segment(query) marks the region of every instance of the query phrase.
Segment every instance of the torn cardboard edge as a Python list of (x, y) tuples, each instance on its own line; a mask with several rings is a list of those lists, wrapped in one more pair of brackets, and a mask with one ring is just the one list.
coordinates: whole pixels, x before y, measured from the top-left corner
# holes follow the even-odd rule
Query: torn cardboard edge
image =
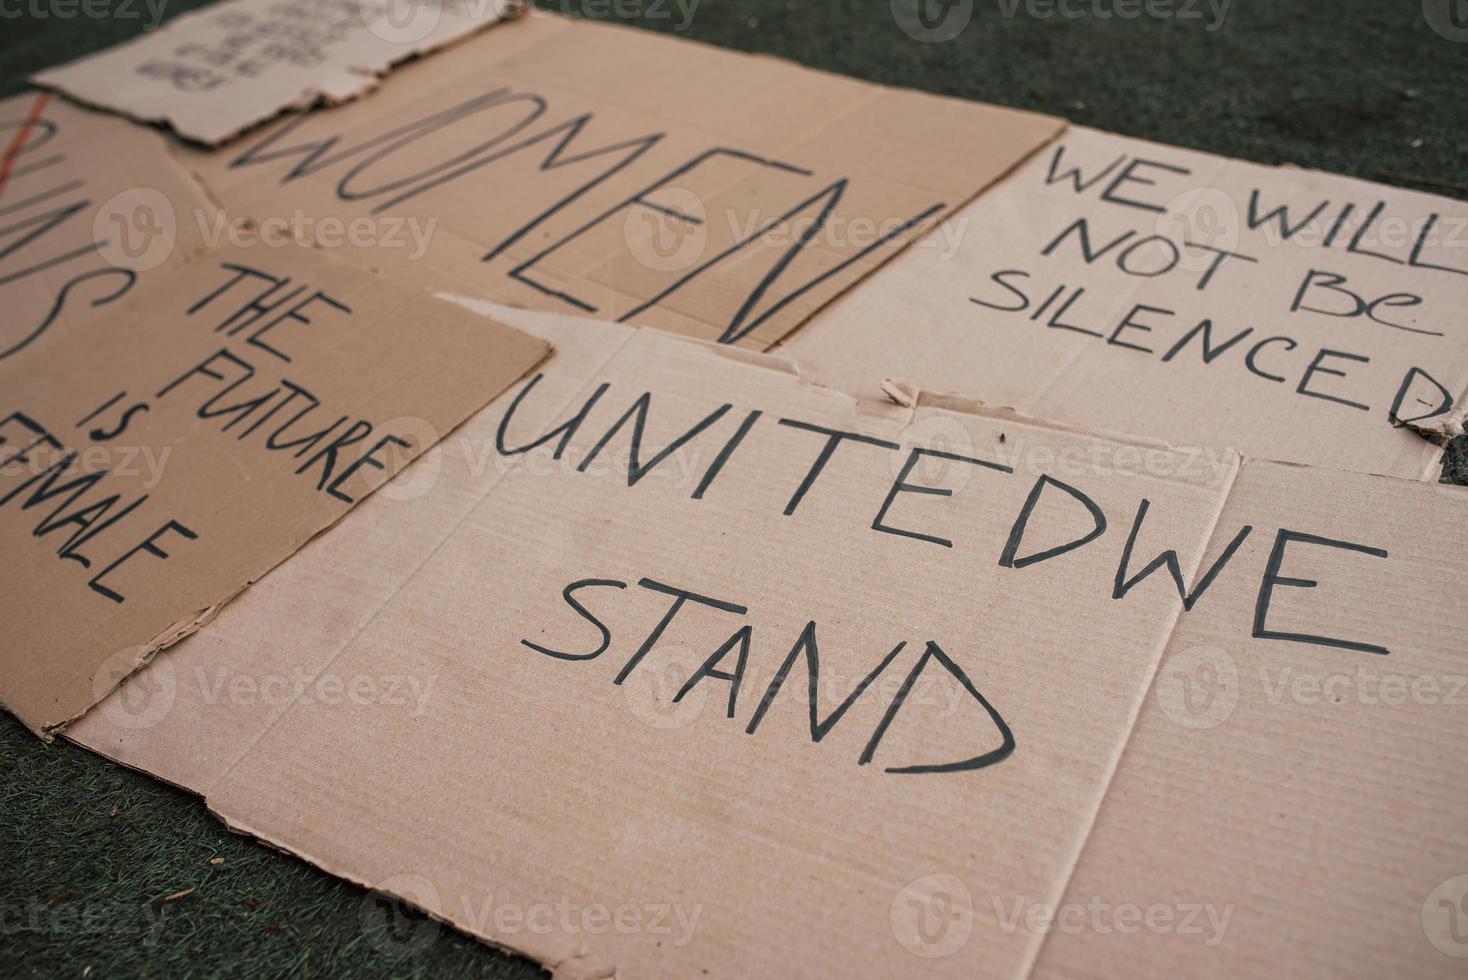
[[(1034, 416), (1008, 406), (993, 406), (973, 395), (930, 391), (910, 382), (891, 378), (881, 381), (880, 388), (893, 405), (912, 410), (927, 407), (998, 420), (1012, 420), (1019, 424), (1082, 436), (1099, 438), (1120, 444), (1187, 455), (1222, 453), (1236, 455), (1241, 464), (1255, 462), (1330, 472), (1350, 473), (1410, 483), (1435, 483), (1426, 476), (1420, 479), (1391, 474), (1349, 469), (1318, 463), (1309, 463), (1248, 455), (1234, 446), (1178, 446), (1161, 439), (1073, 422), (1055, 421)], [(1468, 401), (1452, 411), (1435, 419), (1434, 424), (1398, 423), (1432, 444), (1445, 447), (1449, 440), (1465, 433), (1464, 424), (1468, 417)], [(805, 383), (835, 391), (841, 390), (796, 370)], [(1440, 469), (1443, 460), (1440, 455), (1434, 464)], [(798, 365), (798, 358), (791, 357), (791, 363)]]
[(1465, 421), (1468, 421), (1468, 388), (1461, 394), (1458, 406), (1446, 413), (1421, 421), (1399, 421), (1400, 424), (1411, 430), (1433, 444), (1444, 447), (1452, 440), (1465, 434)]
[(206, 796), (186, 787), (178, 787), (197, 798), (207, 811), (230, 833), (249, 838), (261, 845), (304, 863), (320, 871), (372, 893), (385, 896), (503, 954), (525, 958), (550, 972), (554, 980), (608, 980), (616, 976), (616, 968), (609, 966), (588, 973), (581, 971), (567, 973), (560, 970), (570, 961), (564, 959), (557, 961), (530, 947), (522, 947), (475, 932), (471, 923), (401, 888), (383, 887), (378, 883), (366, 880), (345, 868), (338, 868), (333, 861), (305, 850), (230, 815), (212, 805)]
[[(998, 420), (1011, 420), (1019, 424), (1127, 445), (1182, 454), (1197, 451), (1191, 448), (1175, 446), (1162, 439), (1090, 426), (1081, 423), (1049, 420), (1028, 414), (1008, 406), (994, 406), (975, 396), (931, 391), (913, 383), (897, 379), (884, 379), (879, 388), (895, 406), (911, 409), (926, 407)], [(1243, 458), (1234, 447), (1211, 447)]]
[[(140, 122), (163, 126), (184, 140), (208, 147), (218, 146), (283, 113), (319, 105), (337, 105), (370, 93), (397, 65), (435, 51), (523, 12), (526, 0), (466, 0), (449, 11), (450, 0), (433, 0), (422, 4), (404, 0), (347, 0), (329, 5), (279, 3), (274, 0), (227, 0), (181, 14), (156, 31), (30, 77), (32, 82), (91, 107), (125, 115)], [(326, 36), (301, 38), (307, 26), (320, 27), (322, 16), (334, 9), (337, 19), (328, 21)], [(253, 60), (248, 54), (251, 41), (258, 46)]]
[[(32, 729), (43, 741), (49, 742), (68, 726), (82, 717), (104, 699), (120, 688), (127, 679), (146, 667), (162, 652), (208, 625), (218, 614), (221, 609), (256, 581), (258, 577), (245, 583), (240, 589), (221, 601), (197, 612), (193, 616), (181, 618), (159, 634), (140, 645), (121, 649), (118, 653), (136, 651), (131, 663), (121, 665), (122, 669), (114, 678), (108, 678), (110, 685), (99, 691), (95, 702), (69, 718), (42, 725), (39, 730)], [(0, 697), (0, 707), (19, 718), (21, 713)], [(118, 655), (114, 654), (109, 659), (108, 667), (115, 666), (112, 662)], [(94, 683), (94, 691), (100, 686)]]
[[(286, 838), (255, 826), (211, 801), (209, 791), (190, 790), (199, 794), (208, 809), (232, 831), (252, 835), (268, 845), (294, 855), (326, 871), (368, 888), (374, 888), (381, 883), (364, 880), (351, 869), (308, 849), (295, 846)], [(1134, 732), (1137, 720), (1155, 681), (1157, 669), (1176, 631), (1182, 609), (1174, 608), (1171, 627), (1158, 644), (1147, 680), (1137, 699), (1123, 738), (1114, 751), (1104, 788), (1090, 817), (1087, 832), (1078, 845), (1068, 864), (1072, 872), (1085, 848), (1097, 816), (1108, 798), (1110, 785), (1122, 755)], [(581, 977), (580, 967), (564, 959), (555, 962), (531, 943), (521, 944), (512, 938), (487, 936), (475, 930), (470, 923), (439, 907), (424, 907), (426, 913), (494, 946), (526, 955), (557, 972), (557, 976)], [(701, 348), (711, 356), (733, 361), (757, 370), (770, 370), (799, 379), (788, 359), (784, 357), (723, 348), (692, 338), (660, 335), (659, 340)], [(1222, 492), (1202, 545), (1192, 562), (1187, 577), (1189, 584), (1194, 584), (1217, 539), (1218, 520), (1228, 502), (1238, 476), (1247, 465), (1274, 465), (1268, 461), (1248, 460), (1235, 454), (1235, 464), (1230, 473), (1227, 489)], [(924, 396), (919, 392), (906, 396), (913, 407), (924, 403), (938, 408), (946, 400), (941, 396)], [(956, 401), (952, 410), (970, 409), (975, 414), (993, 417), (984, 407)], [(386, 892), (414, 905), (416, 897), (388, 886)], [(1093, 435), (1082, 428), (1062, 425), (1058, 431), (1086, 435)], [(851, 412), (858, 416), (867, 405), (851, 398)], [(1056, 885), (1058, 894), (1063, 894), (1069, 882), (1069, 874)], [(878, 413), (890, 416), (894, 406), (880, 404)], [(478, 302), (458, 297), (454, 301), (473, 308)], [(1364, 479), (1400, 480), (1394, 477), (1369, 476)], [(1143, 441), (1141, 445), (1161, 448), (1155, 441)], [(1002, 419), (1014, 417), (1002, 409), (998, 417)], [(107, 755), (104, 748), (92, 748), (100, 754)], [(1300, 466), (1303, 470), (1321, 468)], [(246, 747), (240, 758), (250, 752)], [(603, 362), (615, 356), (613, 351)], [(1038, 948), (1030, 966), (1038, 957)], [(632, 334), (640, 331), (628, 328)]]

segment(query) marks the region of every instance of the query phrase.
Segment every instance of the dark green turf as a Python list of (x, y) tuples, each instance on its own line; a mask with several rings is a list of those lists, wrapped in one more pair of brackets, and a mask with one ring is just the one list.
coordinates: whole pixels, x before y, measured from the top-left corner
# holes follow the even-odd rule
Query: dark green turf
[[(1209, 33), (1200, 20), (999, 17), (997, 0), (978, 0), (973, 22), (953, 41), (918, 44), (901, 31), (882, 0), (700, 0), (685, 36), (734, 48), (769, 53), (863, 78), (1048, 112), (1091, 126), (1263, 162), (1289, 162), (1468, 199), (1468, 102), (1463, 95), (1468, 47), (1435, 34), (1417, 0), (1233, 0), (1222, 28)], [(297, 975), (531, 977), (537, 969), (430, 924), (399, 920), (359, 889), (226, 832), (194, 799), (66, 745), (43, 746), (6, 715), (0, 720), (0, 977), (123, 976)], [(22, 90), (27, 73), (125, 39), (142, 29), (147, 18), (67, 19), (0, 19), (0, 96)], [(1468, 484), (1468, 453), (1451, 454), (1446, 476)], [(674, 31), (681, 18), (634, 20), (650, 29)], [(201, 5), (193, 0), (168, 0), (168, 15)], [(578, 10), (582, 3), (542, 2), (543, 8)]]

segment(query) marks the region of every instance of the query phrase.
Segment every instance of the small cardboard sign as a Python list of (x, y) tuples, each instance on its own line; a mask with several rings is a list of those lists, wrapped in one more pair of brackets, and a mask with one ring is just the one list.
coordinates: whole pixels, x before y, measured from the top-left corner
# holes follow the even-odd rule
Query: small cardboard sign
[(318, 101), (337, 104), (371, 91), (393, 66), (406, 59), (436, 49), (518, 13), (519, 0), (229, 0), (178, 16), (160, 30), (63, 66), (38, 73), (32, 80), (87, 104), (119, 112), (142, 122), (163, 123), (185, 138), (209, 145), (219, 144), (288, 109), (307, 107)]
[(40, 734), (79, 716), (158, 650), (203, 625), (227, 601), (345, 513), (350, 507), (535, 364), (549, 349), (543, 341), (429, 298), (425, 293), (296, 245), (285, 249), (221, 250), (123, 300), (96, 329), (43, 338), (24, 361), (0, 365), (0, 526), (8, 557), (0, 577), (0, 609), (12, 626), (0, 678), (0, 702)]
[(846, 390), (876, 398), (883, 379), (895, 379), (1047, 418), (1154, 436), (1183, 447), (1232, 446), (1247, 455), (1419, 479), (1436, 478), (1440, 453), (1428, 440), (1460, 432), (1468, 377), (1468, 338), (1458, 313), (1468, 302), (1468, 208), (1462, 202), (1309, 171), (1261, 166), (1073, 127), (1061, 139), (934, 232), (882, 273), (844, 298), (792, 342), (792, 352), (809, 371)]

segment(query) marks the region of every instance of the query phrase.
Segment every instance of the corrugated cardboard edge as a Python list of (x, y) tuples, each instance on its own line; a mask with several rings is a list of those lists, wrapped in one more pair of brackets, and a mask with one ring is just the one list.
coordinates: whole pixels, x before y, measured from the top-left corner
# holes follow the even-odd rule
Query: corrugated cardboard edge
[[(927, 407), (999, 421), (1008, 421), (1056, 432), (1086, 437), (1097, 437), (1121, 444), (1147, 449), (1158, 449), (1174, 452), (1188, 452), (1161, 439), (1143, 436), (1071, 422), (1055, 421), (1028, 414), (1008, 406), (992, 406), (973, 396), (935, 392), (924, 389), (915, 384), (896, 379), (884, 379), (880, 389), (894, 405), (912, 410)], [(1238, 454), (1231, 447), (1226, 452)]]
[[(1181, 622), (1184, 611), (1181, 601), (1173, 606), (1172, 620), (1165, 635), (1152, 653), (1144, 681), (1133, 704), (1125, 729), (1109, 759), (1103, 782), (1083, 831), (1062, 875), (1057, 876), (1056, 886), (1049, 897), (1050, 907), (1060, 908), (1076, 871), (1094, 833), (1096, 825), (1108, 798), (1122, 759), (1131, 742), (1162, 663)], [(1196, 587), (1199, 574), (1216, 537), (1220, 520), (1231, 498), (1239, 476), (1250, 461), (1235, 452), (1233, 463), (1192, 568), (1187, 573), (1186, 582), (1189, 593)], [(1047, 932), (1031, 945), (1027, 961), (1019, 975), (1027, 980), (1033, 975), (1049, 936)]]
[[(1030, 415), (1009, 406), (990, 406), (982, 399), (972, 395), (933, 392), (912, 383), (897, 379), (884, 379), (879, 388), (894, 405), (907, 408), (932, 407), (999, 420), (1012, 420), (1018, 423), (1081, 436), (1101, 437), (1121, 444), (1184, 453), (1196, 452), (1195, 448), (1177, 446), (1163, 439), (1067, 421), (1057, 421)], [(1407, 428), (1428, 442), (1441, 446), (1468, 431), (1468, 391), (1458, 401), (1458, 407), (1424, 422), (1397, 422), (1396, 426)], [(1385, 473), (1320, 464), (1251, 456), (1231, 446), (1212, 446), (1200, 448), (1237, 454), (1243, 463), (1263, 463), (1332, 472), (1348, 473), (1412, 483), (1434, 483), (1431, 470), (1442, 467), (1441, 456), (1432, 461), (1427, 472), (1414, 478)], [(802, 371), (802, 378), (816, 387), (831, 387), (823, 382), (806, 376)]]
[[(143, 644), (119, 649), (109, 656), (107, 663), (130, 652), (134, 655), (134, 662), (104, 690), (97, 689), (97, 674), (93, 679), (94, 701), (83, 710), (63, 720), (34, 727), (26, 723), (31, 730), (45, 741), (52, 741), (56, 733), (82, 717), (119, 687), (128, 678), (149, 664), (158, 653), (196, 632), (212, 621), (223, 607), (233, 600), (258, 579), (258, 577), (246, 583), (222, 600), (172, 624), (166, 629)], [(0, 700), (0, 706), (20, 717), (8, 704)]]
[[(222, 609), (270, 572), (318, 537), (328, 532), (355, 509), (355, 505), (309, 536), (298, 546), (264, 571), (244, 583), (228, 596), (188, 617), (183, 617), (143, 644), (120, 648), (108, 660), (136, 650), (134, 663), (104, 690), (97, 690), (94, 677), (94, 702), (85, 709), (61, 721), (35, 726), (26, 723), (31, 730), (45, 741), (53, 741), (56, 734), (88, 713), (120, 687), (122, 683), (152, 662), (156, 656), (195, 633), (214, 620)], [(400, 473), (410, 468), (424, 454), (420, 452)], [(0, 706), (19, 718), (10, 706), (0, 699)]]
[(507, 943), (499, 942), (474, 932), (469, 923), (462, 923), (454, 916), (437, 909), (426, 907), (411, 898), (387, 888), (379, 889), (376, 884), (346, 871), (334, 868), (330, 861), (294, 846), (229, 815), (211, 805), (206, 797), (200, 796), (206, 808), (232, 833), (244, 836), (370, 892), (385, 895), (502, 953), (525, 957), (551, 972), (554, 980), (610, 980), (619, 974), (615, 966), (600, 963), (585, 955), (574, 956), (553, 962)]

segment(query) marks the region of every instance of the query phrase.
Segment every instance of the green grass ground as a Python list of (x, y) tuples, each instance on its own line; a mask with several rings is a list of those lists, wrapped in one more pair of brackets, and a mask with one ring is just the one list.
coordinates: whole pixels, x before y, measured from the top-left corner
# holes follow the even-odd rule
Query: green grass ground
[[(919, 44), (899, 29), (886, 0), (700, 0), (685, 23), (690, 0), (640, 1), (647, 14), (631, 23), (742, 50), (773, 54), (853, 76), (1063, 115), (1085, 125), (1263, 162), (1288, 162), (1468, 199), (1468, 103), (1461, 97), (1468, 57), (1468, 28), (1456, 42), (1433, 30), (1454, 3), (1468, 26), (1468, 2), (1446, 0), (1233, 0), (1216, 30), (1208, 0), (1196, 5), (1203, 19), (1047, 18), (999, 15), (1010, 0), (977, 0), (973, 21), (955, 39)], [(61, 742), (45, 747), (6, 715), (0, 727), (0, 977), (293, 975), (533, 977), (537, 968), (428, 923), (403, 919), (361, 890), (225, 831), (196, 800)], [(9, 0), (0, 6), (0, 96), (21, 91), (27, 73), (130, 38), (149, 22), (145, 6), (131, 2), (142, 17), (120, 17), (122, 0), (105, 0), (118, 15), (96, 19), (58, 16), (72, 0)], [(637, 0), (539, 1), (540, 7), (572, 11), (639, 10)], [(1450, 458), (1447, 478), (1468, 484), (1468, 453)], [(195, 0), (167, 0), (168, 16), (201, 5)]]

